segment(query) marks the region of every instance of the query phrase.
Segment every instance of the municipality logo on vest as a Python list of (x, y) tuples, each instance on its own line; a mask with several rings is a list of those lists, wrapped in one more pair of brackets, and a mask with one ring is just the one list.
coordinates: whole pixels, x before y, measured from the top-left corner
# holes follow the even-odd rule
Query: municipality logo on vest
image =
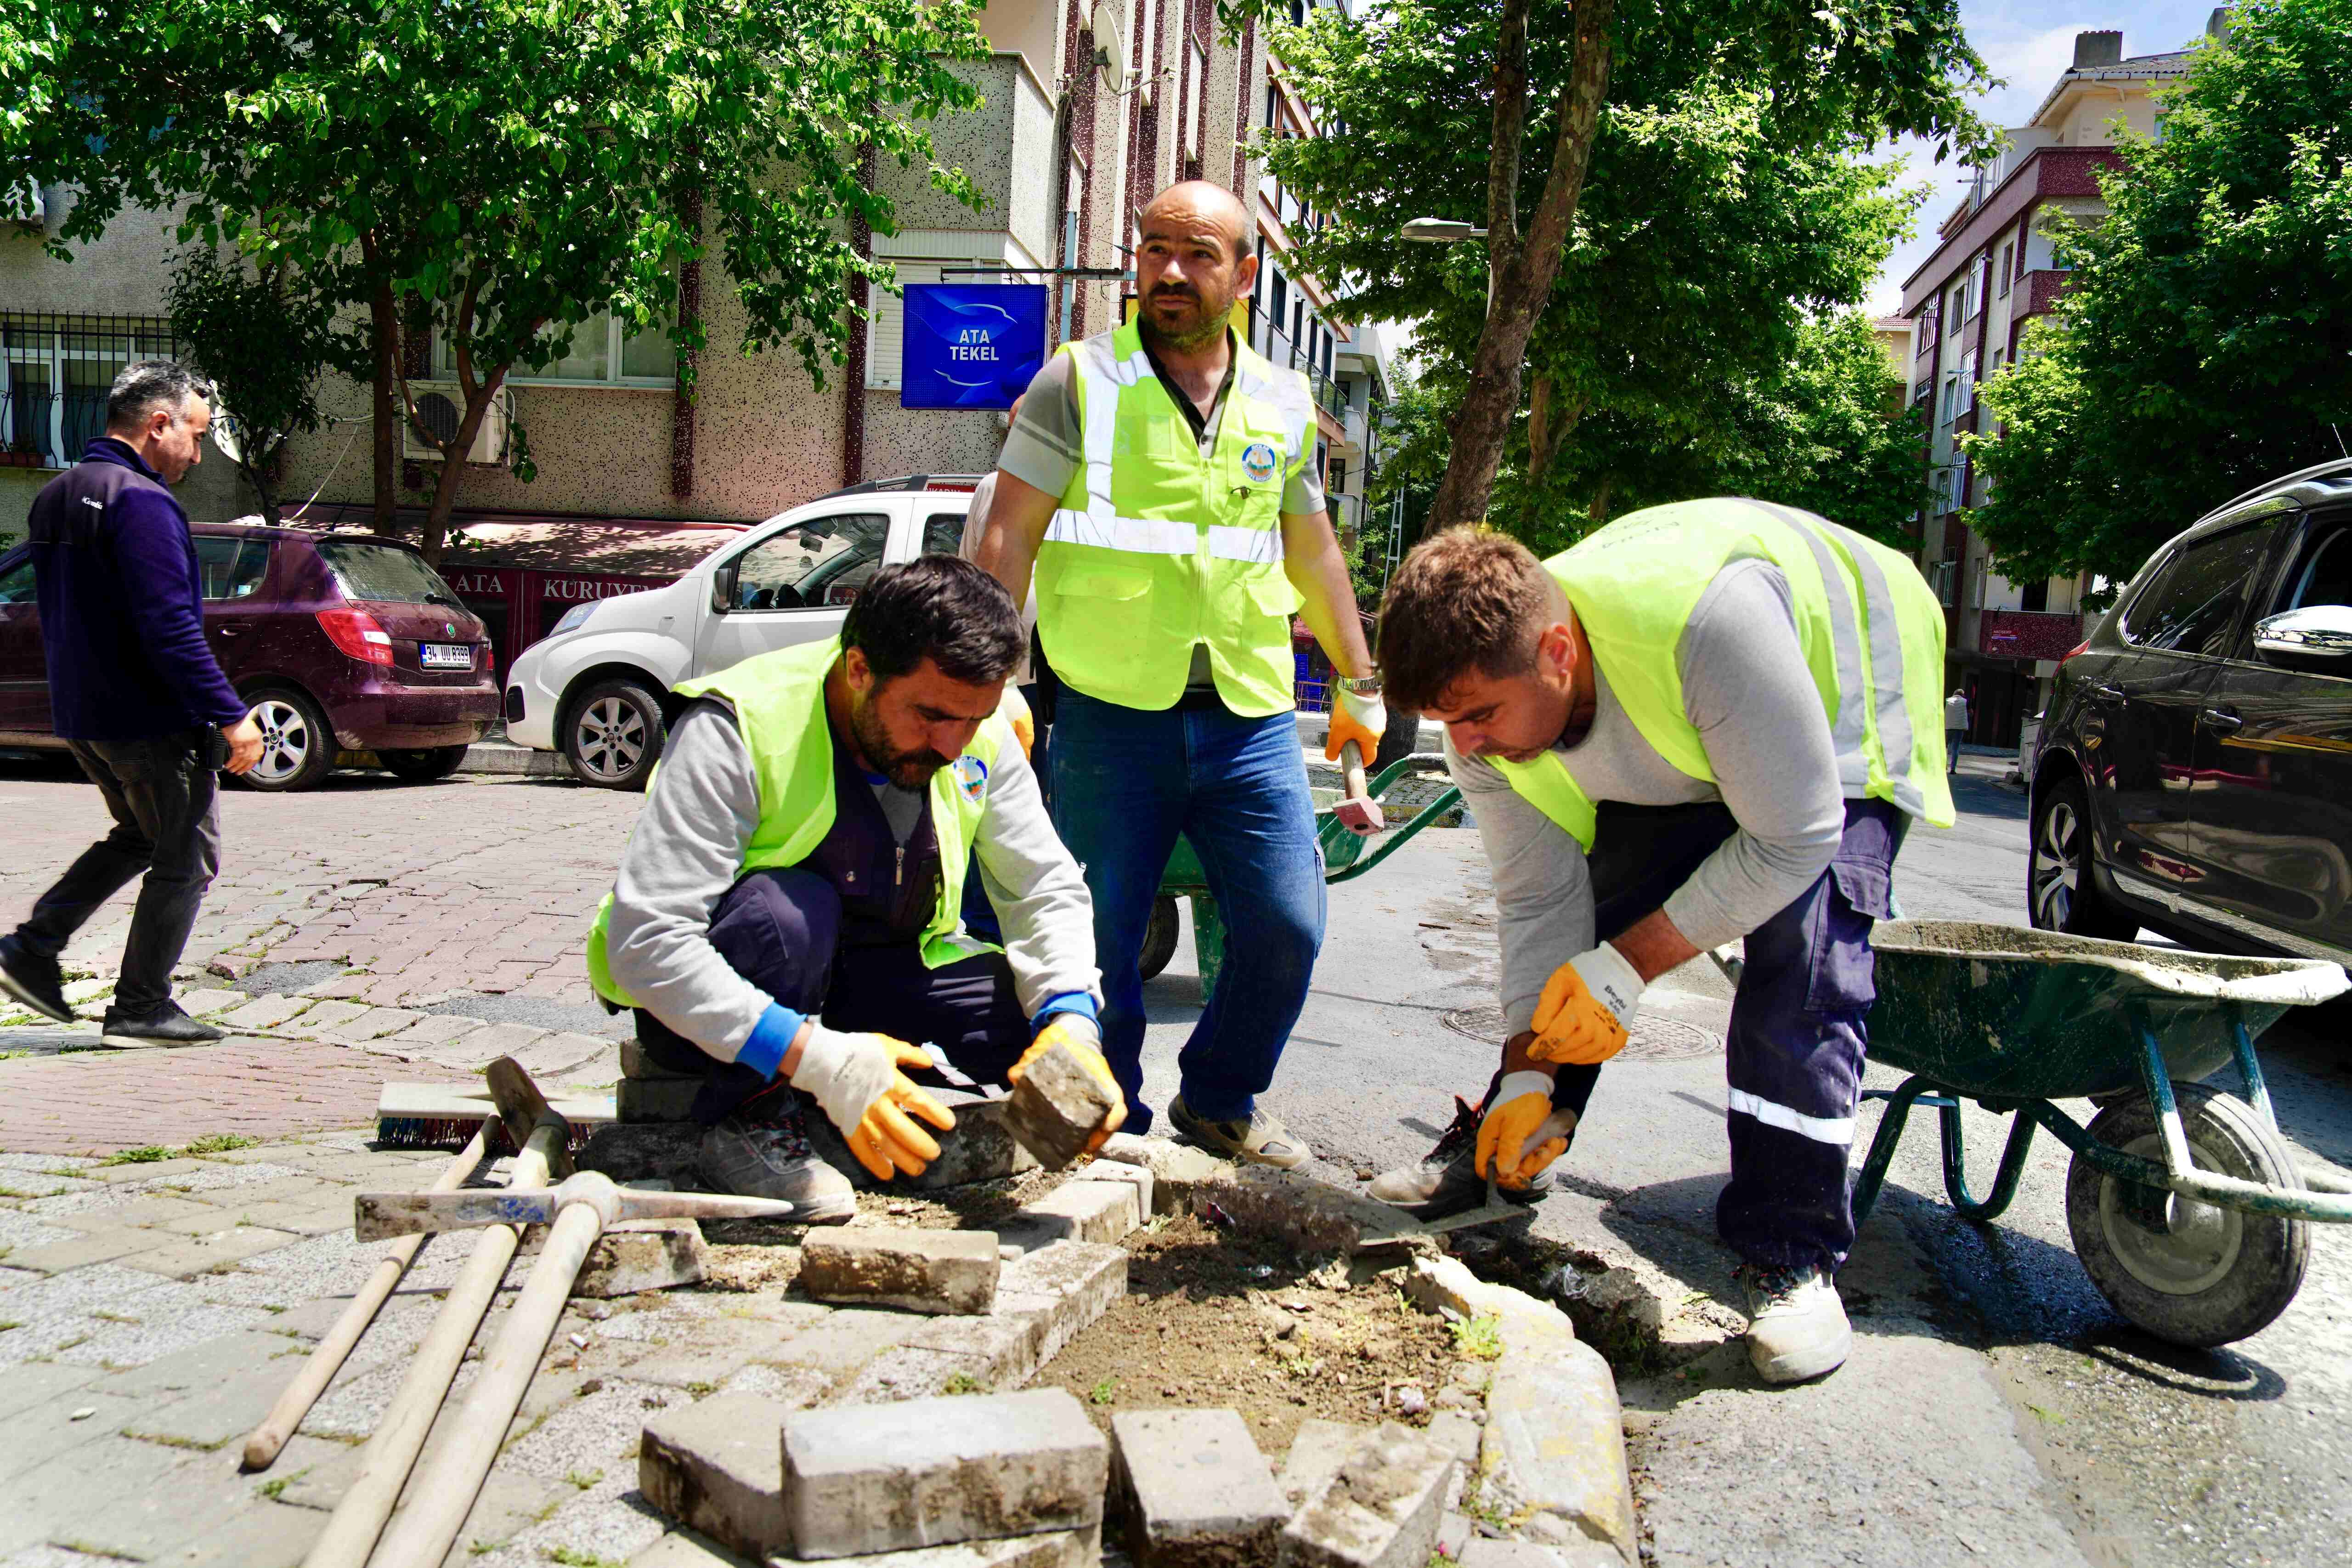
[(1262, 441), (1249, 445), (1243, 453), (1242, 463), (1246, 477), (1254, 483), (1265, 483), (1274, 477), (1277, 462), (1276, 454), (1272, 447)]
[(980, 758), (967, 754), (958, 758), (953, 766), (957, 784), (968, 800), (977, 803), (982, 800), (988, 774), (986, 763)]

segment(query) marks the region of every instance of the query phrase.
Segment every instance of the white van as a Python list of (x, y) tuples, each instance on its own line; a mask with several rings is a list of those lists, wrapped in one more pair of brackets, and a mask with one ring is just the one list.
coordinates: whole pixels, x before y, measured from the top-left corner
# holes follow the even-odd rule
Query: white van
[(518, 744), (562, 752), (583, 783), (616, 789), (642, 789), (661, 752), (667, 725), (681, 706), (670, 689), (679, 682), (723, 668), (756, 654), (835, 636), (859, 587), (882, 565), (958, 550), (977, 475), (920, 475), (864, 482), (788, 510), (728, 542), (673, 584), (578, 605), (513, 662), (505, 693), (506, 734)]

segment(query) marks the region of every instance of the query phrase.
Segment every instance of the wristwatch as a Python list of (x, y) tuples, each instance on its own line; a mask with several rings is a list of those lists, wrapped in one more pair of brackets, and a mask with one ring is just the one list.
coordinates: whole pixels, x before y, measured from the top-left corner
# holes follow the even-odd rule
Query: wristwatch
[(1339, 677), (1339, 683), (1346, 690), (1354, 695), (1378, 694), (1381, 687), (1381, 678), (1377, 675), (1361, 678)]

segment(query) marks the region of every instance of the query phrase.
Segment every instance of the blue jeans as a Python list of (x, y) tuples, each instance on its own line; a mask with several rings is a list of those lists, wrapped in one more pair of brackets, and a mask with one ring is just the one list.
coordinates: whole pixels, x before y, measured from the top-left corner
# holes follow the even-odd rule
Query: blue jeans
[(1219, 707), (1141, 710), (1095, 700), (1064, 686), (1054, 727), (1055, 818), (1062, 838), (1083, 868), (1093, 902), (1097, 961), (1104, 977), (1104, 1050), (1129, 1099), (1128, 1132), (1149, 1129), (1152, 1110), (1140, 1100), (1145, 1019), (1139, 957), (1162, 874), (1180, 833), (1194, 845), (1229, 933), (1218, 983), (1179, 1058), (1181, 1092), (1190, 1111), (1212, 1121), (1246, 1121), (1269, 1083), (1303, 1005), (1324, 931), (1326, 899), (1312, 805), (1292, 713), (1244, 719)]

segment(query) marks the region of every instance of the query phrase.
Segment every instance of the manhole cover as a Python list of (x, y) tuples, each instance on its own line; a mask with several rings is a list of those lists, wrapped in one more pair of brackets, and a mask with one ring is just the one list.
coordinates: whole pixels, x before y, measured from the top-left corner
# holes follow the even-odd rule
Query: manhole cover
[[(1637, 1014), (1628, 1043), (1615, 1060), (1677, 1061), (1718, 1055), (1725, 1049), (1722, 1038), (1712, 1032), (1675, 1019)], [(1506, 1037), (1506, 1023), (1500, 1008), (1473, 1006), (1443, 1014), (1442, 1022), (1451, 1029), (1482, 1042), (1496, 1043)]]

